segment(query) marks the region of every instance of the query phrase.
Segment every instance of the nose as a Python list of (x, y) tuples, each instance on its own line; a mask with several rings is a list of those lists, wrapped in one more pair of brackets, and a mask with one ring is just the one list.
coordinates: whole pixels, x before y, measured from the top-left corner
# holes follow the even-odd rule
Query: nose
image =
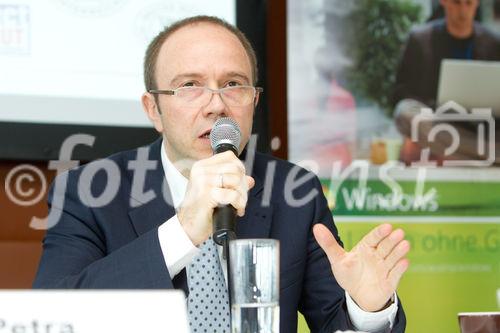
[(227, 116), (227, 107), (223, 100), (221, 95), (220, 92), (211, 92), (211, 97), (209, 102), (203, 109), (203, 114), (207, 117), (214, 116), (214, 118), (218, 118), (223, 116)]

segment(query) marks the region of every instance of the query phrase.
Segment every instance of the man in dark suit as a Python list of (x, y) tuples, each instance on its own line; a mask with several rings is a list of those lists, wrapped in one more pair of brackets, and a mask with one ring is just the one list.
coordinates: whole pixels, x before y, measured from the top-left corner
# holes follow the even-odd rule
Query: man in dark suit
[[(393, 230), (389, 224), (380, 225), (368, 234), (349, 252), (344, 251), (317, 177), (295, 165), (244, 149), (250, 138), (254, 108), (258, 101), (257, 70), (254, 52), (244, 35), (234, 27), (216, 18), (202, 16), (182, 20), (165, 29), (149, 45), (145, 60), (145, 82), (147, 91), (142, 98), (144, 110), (162, 137), (150, 146), (118, 154), (68, 172), (65, 191), (54, 187), (49, 196), (50, 209), (61, 211), (59, 221), (47, 231), (42, 259), (34, 284), (35, 288), (181, 288), (187, 293), (190, 324), (194, 332), (228, 331), (226, 274), (222, 268), (225, 260), (211, 240), (213, 210), (220, 204), (231, 204), (239, 216), (236, 231), (238, 238), (272, 238), (280, 240), (280, 332), (294, 332), (297, 328), (297, 309), (304, 314), (313, 332), (332, 332), (338, 329), (356, 328), (374, 332), (387, 331), (403, 332), (405, 327), (405, 316), (395, 294), (399, 280), (408, 267), (406, 255), (410, 247), (401, 230)], [(216, 119), (224, 116), (231, 117), (241, 128), (240, 158), (230, 152), (213, 155), (207, 136)], [(192, 281), (211, 275), (215, 281), (199, 286)], [(222, 292), (203, 295), (196, 290), (208, 286)]]
[[(410, 142), (411, 132), (411, 124), (415, 116), (419, 114), (422, 107), (436, 108), (440, 70), (442, 59), (449, 59), (500, 61), (500, 37), (496, 35), (478, 23), (474, 21), (480, 0), (439, 0), (446, 18), (434, 20), (413, 30), (407, 40), (398, 69), (393, 99), (395, 107), (395, 121), (400, 132), (407, 138), (402, 153), (402, 159), (408, 163), (420, 159), (420, 144)], [(447, 145), (442, 143), (448, 142), (447, 133), (442, 132), (438, 134), (435, 143), (429, 145), (435, 159), (439, 160), (443, 158), (474, 159), (479, 158), (474, 148), (477, 135), (467, 124), (456, 124), (463, 140), (473, 142), (471, 145), (460, 145), (455, 153), (451, 156), (442, 156)], [(433, 127), (421, 128), (424, 132), (419, 134), (419, 138), (428, 138), (428, 130)]]

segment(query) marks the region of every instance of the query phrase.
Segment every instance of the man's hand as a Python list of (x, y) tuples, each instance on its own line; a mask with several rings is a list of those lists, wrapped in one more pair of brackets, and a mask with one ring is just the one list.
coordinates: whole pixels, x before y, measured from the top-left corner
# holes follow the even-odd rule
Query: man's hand
[(373, 312), (381, 310), (387, 303), (397, 288), (400, 278), (409, 266), (409, 261), (405, 256), (409, 252), (410, 246), (409, 242), (404, 239), (404, 232), (400, 229), (392, 231), (392, 226), (388, 224), (380, 225), (371, 231), (349, 252), (345, 251), (337, 242), (329, 230), (323, 224), (316, 224), (313, 229), (314, 236), (319, 244), (328, 256), (332, 271), (338, 283), (353, 299), (363, 310)]
[(245, 175), (245, 169), (243, 163), (237, 158), (233, 152), (228, 151), (197, 162), (193, 164), (190, 173), (190, 178), (187, 187), (186, 194), (177, 214), (179, 221), (193, 244), (197, 246), (207, 239), (212, 233), (212, 220), (214, 208), (220, 205), (231, 205), (236, 209), (238, 216), (243, 216), (247, 202), (248, 190), (252, 188), (255, 183), (253, 178)]

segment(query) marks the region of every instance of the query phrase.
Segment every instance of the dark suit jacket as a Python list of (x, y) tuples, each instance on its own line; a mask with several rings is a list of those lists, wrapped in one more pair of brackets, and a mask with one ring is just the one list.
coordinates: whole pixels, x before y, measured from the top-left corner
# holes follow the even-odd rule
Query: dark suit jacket
[[(445, 27), (445, 22), (442, 18), (428, 23), (413, 30), (410, 34), (405, 47), (403, 53), (397, 72), (395, 90), (393, 98), (394, 105), (403, 99), (409, 98), (417, 100), (431, 107), (435, 107), (438, 88), (441, 60), (454, 57), (450, 54), (449, 43), (449, 37)], [(472, 59), (479, 60), (500, 61), (500, 37), (494, 34), (476, 22), (474, 28), (474, 33), (472, 39), (473, 46)]]
[[(156, 169), (146, 172), (144, 192), (151, 190), (157, 195), (155, 199), (144, 203), (133, 189), (133, 173), (129, 167), (129, 162), (136, 159), (137, 150), (118, 153), (106, 159), (69, 171), (66, 191), (52, 189), (48, 197), (53, 209), (62, 209), (62, 217), (56, 225), (48, 230), (43, 243), (44, 249), (38, 272), (34, 284), (34, 288), (181, 288), (188, 293), (185, 269), (174, 278), (169, 276), (158, 238), (158, 226), (175, 214), (174, 208), (167, 202), (172, 202), (166, 184), (160, 157), (161, 140), (148, 147), (149, 159), (156, 162)], [(286, 333), (297, 332), (297, 309), (304, 314), (312, 332), (332, 332), (338, 329), (350, 329), (343, 290), (338, 285), (333, 277), (328, 260), (314, 239), (311, 228), (314, 223), (323, 223), (339, 238), (318, 179), (310, 174), (310, 179), (294, 189), (293, 194), (296, 199), (303, 198), (312, 190), (320, 194), (298, 207), (291, 207), (285, 203), (285, 179), (293, 169), (293, 164), (258, 154), (254, 158), (252, 174), (256, 181), (256, 186), (250, 191), (245, 216), (237, 221), (237, 238), (272, 238), (280, 240), (280, 331)], [(109, 165), (110, 160), (116, 165), (120, 174), (108, 178), (103, 171), (97, 172), (91, 183), (91, 192), (95, 198), (102, 194), (109, 181), (119, 184), (116, 196), (105, 206), (98, 208), (88, 207), (86, 199), (78, 195), (78, 178), (86, 178), (85, 169)], [(268, 165), (275, 165), (276, 169), (271, 192), (264, 189), (265, 172)], [(403, 332), (405, 325), (405, 316), (400, 305), (394, 332)], [(62, 196), (65, 200), (63, 207), (55, 207), (58, 197)], [(296, 168), (299, 176), (307, 175), (306, 170)], [(83, 186), (90, 186), (84, 181)]]

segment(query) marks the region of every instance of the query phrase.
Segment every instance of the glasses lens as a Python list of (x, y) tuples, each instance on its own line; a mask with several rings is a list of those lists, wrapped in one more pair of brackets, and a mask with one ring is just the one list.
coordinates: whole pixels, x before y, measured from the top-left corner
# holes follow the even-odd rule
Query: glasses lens
[[(179, 101), (183, 105), (187, 107), (203, 107), (208, 104), (215, 91), (204, 87), (182, 87), (177, 89), (175, 94)], [(240, 107), (249, 105), (253, 100), (255, 96), (255, 88), (250, 86), (231, 86), (218, 90), (224, 102), (227, 106), (231, 106)]]
[(204, 87), (183, 87), (176, 90), (176, 96), (181, 100), (183, 104), (193, 106), (203, 105), (206, 101), (206, 97), (210, 96)]
[(245, 106), (251, 103), (254, 97), (254, 88), (246, 86), (236, 86), (232, 87), (228, 87), (221, 90), (225, 103), (229, 106)]

